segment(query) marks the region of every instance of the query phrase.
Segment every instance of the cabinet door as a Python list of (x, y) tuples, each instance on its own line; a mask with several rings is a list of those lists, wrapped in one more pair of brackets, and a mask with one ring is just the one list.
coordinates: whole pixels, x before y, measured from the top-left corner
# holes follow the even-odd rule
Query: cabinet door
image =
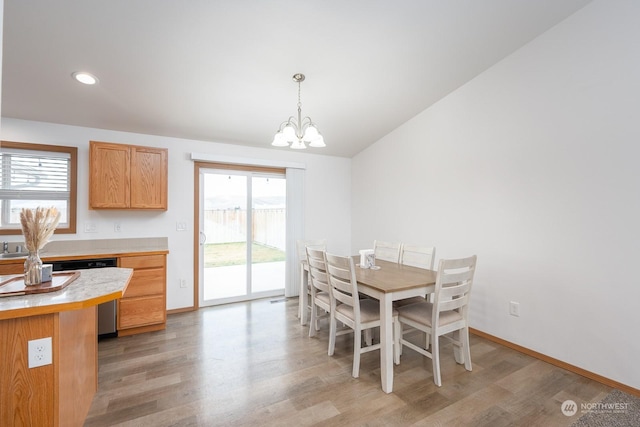
[(90, 208), (94, 209), (99, 208), (128, 208), (130, 199), (130, 150), (128, 146), (117, 144), (102, 143), (90, 141), (90, 168), (89, 197)]
[(166, 273), (164, 268), (150, 268), (152, 269), (136, 270), (134, 273), (123, 297), (126, 298), (149, 295), (160, 295), (164, 294), (165, 290)]
[(118, 330), (156, 324), (164, 324), (166, 317), (166, 311), (164, 294), (156, 296), (149, 296), (121, 299), (119, 302)]
[(131, 198), (130, 207), (136, 209), (167, 209), (167, 173), (168, 169), (167, 158), (167, 150), (147, 147), (131, 146)]
[(20, 274), (24, 273), (24, 262), (20, 262), (22, 263), (1, 264), (0, 267), (0, 275), (7, 275)]

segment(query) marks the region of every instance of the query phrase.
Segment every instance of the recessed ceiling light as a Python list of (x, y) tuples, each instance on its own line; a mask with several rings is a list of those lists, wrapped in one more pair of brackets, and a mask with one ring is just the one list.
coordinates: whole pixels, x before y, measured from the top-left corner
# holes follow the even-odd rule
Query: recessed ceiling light
[(71, 75), (75, 80), (81, 83), (88, 85), (92, 85), (97, 83), (98, 81), (97, 77), (89, 73), (85, 72), (75, 72)]

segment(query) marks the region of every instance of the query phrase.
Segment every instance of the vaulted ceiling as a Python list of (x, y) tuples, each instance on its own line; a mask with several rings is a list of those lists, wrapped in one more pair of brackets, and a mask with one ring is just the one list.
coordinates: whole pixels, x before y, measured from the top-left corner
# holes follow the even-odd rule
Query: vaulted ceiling
[[(307, 76), (301, 87), (302, 112), (313, 119), (324, 136), (327, 148), (306, 150), (323, 154), (351, 157), (590, 2), (585, 0), (187, 0), (4, 0), (4, 19), (1, 115), (14, 118), (268, 148), (280, 123), (297, 112), (297, 86), (291, 76), (299, 71)], [(71, 79), (72, 72), (89, 71), (99, 77), (99, 85), (84, 86)]]

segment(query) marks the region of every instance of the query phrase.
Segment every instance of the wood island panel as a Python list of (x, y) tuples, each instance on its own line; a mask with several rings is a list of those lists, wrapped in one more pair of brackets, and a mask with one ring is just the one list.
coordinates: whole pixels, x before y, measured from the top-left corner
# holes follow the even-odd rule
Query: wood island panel
[[(131, 277), (133, 270), (120, 268), (101, 269), (83, 270), (77, 280), (67, 286), (64, 291), (7, 297), (0, 299), (0, 426), (36, 426), (40, 427), (83, 426), (98, 386), (97, 339), (97, 304), (123, 296)], [(52, 363), (38, 367), (29, 368), (29, 341), (51, 337)]]
[[(82, 426), (91, 405), (93, 396), (97, 390), (97, 341), (96, 306), (79, 310), (0, 321), (0, 367), (0, 426)], [(28, 358), (28, 341), (52, 336), (52, 364), (29, 369)]]
[(86, 309), (61, 312), (58, 319), (59, 333), (59, 386), (58, 401), (60, 425), (74, 425), (81, 426), (86, 418), (95, 393), (98, 389), (97, 336), (97, 307), (90, 307)]
[[(50, 397), (54, 395), (55, 386), (54, 364), (30, 369), (28, 365), (28, 341), (48, 337), (54, 337), (54, 315), (41, 315), (26, 318), (10, 319), (0, 321), (0, 374), (0, 426), (45, 426), (50, 425), (55, 416), (54, 400)], [(57, 344), (54, 339), (52, 343), (55, 349)]]

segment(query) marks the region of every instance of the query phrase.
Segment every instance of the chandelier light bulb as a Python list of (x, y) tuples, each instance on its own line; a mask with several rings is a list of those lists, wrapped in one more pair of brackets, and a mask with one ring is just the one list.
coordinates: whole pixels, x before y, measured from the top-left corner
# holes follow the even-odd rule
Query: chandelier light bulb
[(319, 148), (326, 147), (323, 136), (320, 134), (318, 134), (318, 138), (315, 139), (310, 142), (309, 145), (310, 147)]
[(304, 133), (303, 140), (306, 142), (311, 142), (318, 138), (319, 134), (317, 130), (314, 125), (309, 125), (306, 129)]
[(285, 147), (289, 146), (289, 144), (283, 134), (281, 131), (277, 132), (272, 143), (273, 146), (281, 147)]
[(307, 148), (303, 141), (299, 140), (297, 140), (293, 142), (290, 147), (293, 149), (305, 149)]
[(283, 129), (282, 133), (286, 142), (291, 143), (295, 142), (297, 139), (296, 132), (293, 126), (292, 125), (288, 125)]

